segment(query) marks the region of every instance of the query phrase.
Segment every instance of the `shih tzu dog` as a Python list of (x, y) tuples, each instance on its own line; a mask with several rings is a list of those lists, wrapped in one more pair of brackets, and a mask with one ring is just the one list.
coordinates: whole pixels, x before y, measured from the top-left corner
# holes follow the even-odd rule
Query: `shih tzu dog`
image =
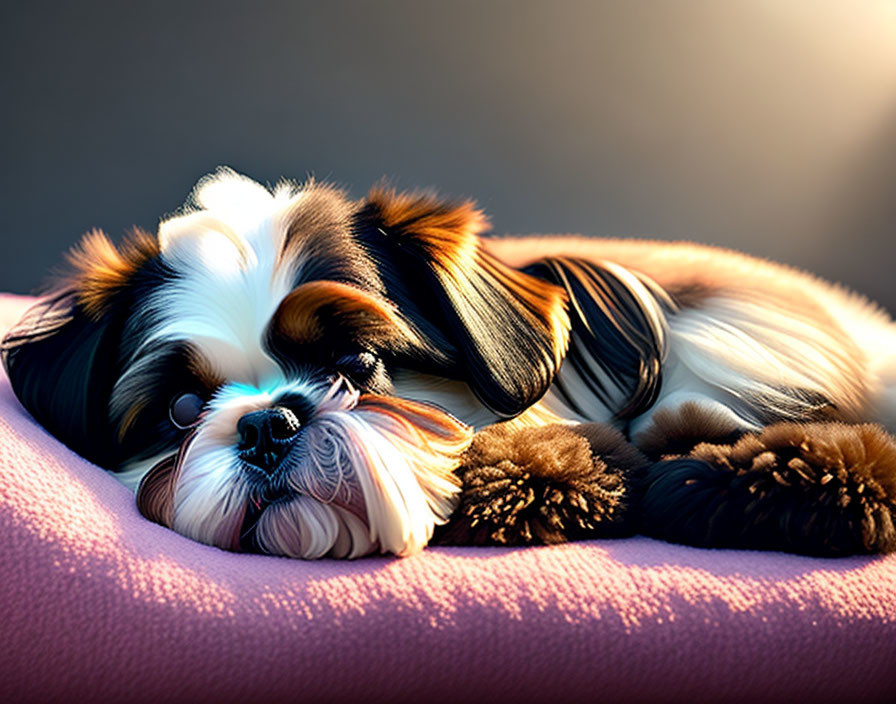
[(13, 390), (34, 418), (79, 454), (112, 471), (134, 490), (144, 515), (190, 538), (223, 548), (306, 558), (415, 553), (431, 541), (459, 544), (527, 544), (639, 532), (692, 545), (772, 549), (830, 555), (896, 550), (896, 443), (887, 431), (896, 430), (896, 326), (882, 310), (858, 296), (798, 271), (728, 251), (693, 244), (563, 237), (489, 238), (487, 218), (472, 204), (377, 188), (360, 201), (329, 185), (282, 182), (271, 190), (226, 168), (201, 180), (184, 208), (161, 222), (156, 237), (138, 230), (117, 249), (101, 232), (91, 232), (71, 254), (69, 271), (3, 340), (2, 356)]

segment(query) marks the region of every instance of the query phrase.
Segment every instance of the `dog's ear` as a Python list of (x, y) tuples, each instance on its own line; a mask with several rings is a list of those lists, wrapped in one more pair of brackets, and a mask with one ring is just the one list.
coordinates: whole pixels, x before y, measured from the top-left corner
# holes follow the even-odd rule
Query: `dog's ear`
[(384, 188), (374, 188), (359, 212), (356, 230), (375, 262), (389, 297), (427, 343), (429, 349), (422, 353), (431, 367), (430, 371), (465, 380), (485, 405), (504, 418), (514, 416), (538, 400), (549, 387), (567, 350), (570, 323), (566, 308), (566, 293), (559, 287), (507, 266), (482, 249), (478, 236), (488, 228), (487, 218), (470, 202), (448, 203), (428, 194), (400, 193)]
[(15, 395), (35, 419), (76, 452), (102, 466), (112, 467), (116, 460), (114, 438), (110, 430), (108, 401), (114, 381), (125, 311), (120, 299), (140, 264), (154, 253), (154, 240), (144, 233), (137, 233), (118, 251), (102, 233), (92, 232), (68, 255), (72, 270), (61, 277), (53, 292), (36, 303), (0, 342), (0, 354)]

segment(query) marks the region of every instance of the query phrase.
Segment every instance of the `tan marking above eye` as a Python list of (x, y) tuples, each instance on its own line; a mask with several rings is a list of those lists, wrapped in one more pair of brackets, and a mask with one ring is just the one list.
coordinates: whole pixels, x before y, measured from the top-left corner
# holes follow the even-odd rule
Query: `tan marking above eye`
[(323, 339), (328, 326), (336, 326), (342, 331), (363, 331), (367, 339), (402, 337), (406, 339), (416, 339), (415, 334), (391, 304), (351, 285), (330, 281), (314, 281), (300, 285), (283, 300), (274, 315), (273, 327), (296, 343), (308, 343)]
[(193, 374), (203, 386), (211, 392), (225, 383), (227, 379), (214, 366), (209, 360), (197, 347), (190, 345), (188, 348), (187, 367), (192, 375)]

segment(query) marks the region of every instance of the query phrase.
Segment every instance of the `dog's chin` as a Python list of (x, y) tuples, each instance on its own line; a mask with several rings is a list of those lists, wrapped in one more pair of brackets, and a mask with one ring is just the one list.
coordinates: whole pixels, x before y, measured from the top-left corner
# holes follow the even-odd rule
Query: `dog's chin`
[(213, 419), (203, 423), (188, 437), (176, 455), (157, 464), (145, 477), (137, 493), (138, 506), (146, 516), (193, 539), (225, 549), (254, 551), (306, 559), (324, 557), (353, 558), (377, 551), (405, 555), (419, 551), (428, 543), (435, 525), (445, 522), (455, 507), (460, 486), (454, 472), (471, 439), (472, 430), (445, 413), (427, 405), (395, 398), (365, 395), (343, 403), (324, 404), (305, 426), (275, 471), (264, 472), (242, 460), (231, 436), (223, 436)]

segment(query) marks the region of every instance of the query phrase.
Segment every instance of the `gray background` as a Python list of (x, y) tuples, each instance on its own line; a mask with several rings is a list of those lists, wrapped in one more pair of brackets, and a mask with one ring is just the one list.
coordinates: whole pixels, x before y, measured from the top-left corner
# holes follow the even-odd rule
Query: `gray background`
[(896, 310), (896, 41), (896, 5), (892, 2), (545, 2), (282, 2), (75, 3), (7, 2), (0, 6), (1, 245), (0, 290), (29, 292), (81, 233), (97, 225), (117, 238), (131, 223), (154, 229), (161, 215), (178, 207), (198, 177), (224, 163), (265, 182), (311, 174), (343, 184), (358, 196), (383, 175), (402, 187), (433, 186), (453, 196), (474, 196), (491, 215), (497, 232), (571, 232), (697, 240), (736, 248), (803, 267), (853, 286)]

